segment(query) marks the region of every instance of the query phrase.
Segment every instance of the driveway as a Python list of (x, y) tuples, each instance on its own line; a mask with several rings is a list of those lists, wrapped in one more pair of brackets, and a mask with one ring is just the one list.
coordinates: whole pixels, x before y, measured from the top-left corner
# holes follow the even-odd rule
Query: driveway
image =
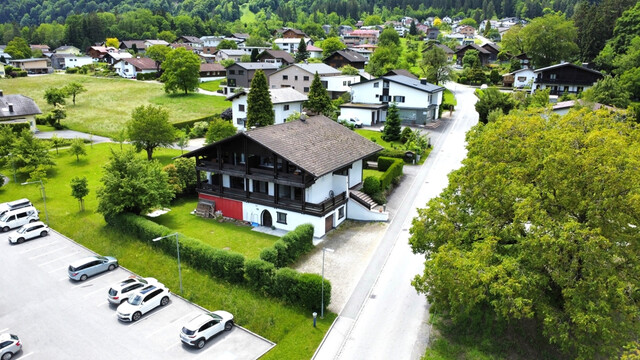
[(189, 320), (205, 310), (173, 294), (169, 304), (144, 315), (140, 321), (133, 323), (122, 322), (117, 319), (115, 306), (110, 305), (105, 297), (111, 285), (131, 275), (128, 270), (121, 268), (90, 278), (82, 283), (68, 279), (67, 267), (72, 260), (92, 255), (92, 252), (56, 232), (52, 232), (49, 236), (32, 240), (19, 245), (12, 245), (7, 242), (8, 233), (0, 234), (0, 326), (0, 333), (9, 332), (19, 335), (24, 348), (18, 359), (106, 359), (123, 358), (146, 359), (181, 359), (214, 357), (218, 359), (256, 359), (272, 348), (274, 344), (238, 326), (209, 340), (203, 349), (198, 350), (182, 345), (179, 336), (182, 326)]
[(91, 140), (94, 144), (106, 142), (114, 142), (110, 138), (81, 132), (72, 130), (55, 130), (53, 131), (39, 131), (35, 133), (35, 137), (41, 139), (51, 139), (55, 135), (61, 138), (68, 139), (72, 139), (79, 138), (87, 140)]

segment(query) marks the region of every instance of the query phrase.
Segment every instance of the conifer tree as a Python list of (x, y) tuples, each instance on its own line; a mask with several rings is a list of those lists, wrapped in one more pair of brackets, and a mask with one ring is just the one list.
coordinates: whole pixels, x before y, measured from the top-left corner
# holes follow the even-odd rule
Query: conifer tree
[(316, 72), (309, 91), (308, 95), (308, 99), (305, 103), (305, 108), (315, 113), (320, 114), (331, 115), (332, 104), (326, 89), (323, 86), (320, 80), (318, 73)]
[(262, 70), (257, 70), (251, 82), (251, 85), (247, 100), (247, 115), (246, 128), (267, 126), (274, 124), (275, 120), (272, 103), (266, 77)]
[(387, 114), (386, 121), (384, 128), (383, 139), (390, 142), (399, 140), (401, 133), (401, 121), (398, 114), (398, 110), (396, 104), (394, 103), (389, 106)]
[(298, 51), (295, 56), (295, 61), (298, 62), (302, 62), (309, 58), (310, 55), (307, 49), (306, 43), (305, 43), (303, 38), (301, 38), (300, 41), (298, 48)]

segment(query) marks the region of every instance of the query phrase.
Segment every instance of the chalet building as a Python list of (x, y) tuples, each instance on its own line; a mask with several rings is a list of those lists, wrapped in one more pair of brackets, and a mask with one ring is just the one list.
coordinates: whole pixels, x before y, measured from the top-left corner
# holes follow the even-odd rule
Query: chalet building
[(258, 62), (273, 63), (278, 65), (283, 66), (289, 65), (295, 63), (294, 57), (289, 53), (283, 50), (276, 50), (268, 49), (259, 54), (257, 60)]
[[(281, 89), (269, 89), (271, 101), (273, 105), (274, 121), (275, 124), (284, 123), (289, 116), (296, 113), (302, 113), (303, 109), (303, 103), (308, 100), (307, 96), (291, 88), (285, 88)], [(246, 121), (248, 104), (247, 101), (248, 90), (237, 92), (225, 99), (231, 103), (233, 122), (237, 129), (241, 131), (246, 131)]]
[(231, 65), (226, 68), (227, 83), (224, 89), (224, 93), (227, 94), (231, 93), (237, 88), (250, 88), (251, 82), (257, 70), (263, 70), (268, 80), (270, 74), (278, 70), (279, 66), (277, 64), (253, 62), (238, 62)]
[(426, 44), (425, 43), (425, 47), (423, 51), (423, 54), (434, 46), (439, 48), (443, 50), (445, 53), (449, 62), (453, 61), (453, 56), (455, 52), (447, 46), (440, 43), (430, 42)]
[(201, 52), (203, 48), (203, 41), (199, 38), (195, 36), (188, 36), (184, 35), (179, 37), (179, 38), (175, 40), (175, 43), (180, 44), (184, 44), (189, 46), (194, 50), (198, 52)]
[(313, 58), (322, 59), (323, 57), (323, 49), (315, 46), (313, 45), (308, 45), (307, 48), (307, 52), (309, 52), (309, 58)]
[(477, 51), (480, 59), (481, 65), (484, 66), (488, 65), (490, 61), (491, 53), (487, 50), (485, 48), (481, 47), (474, 43), (468, 44), (463, 46), (458, 49), (455, 53), (457, 60), (457, 65), (462, 65), (463, 58), (467, 51), (472, 50)]
[(216, 60), (219, 62), (223, 60), (232, 60), (236, 62), (240, 62), (242, 58), (242, 56), (246, 55), (245, 51), (238, 49), (220, 49), (215, 52)]
[(382, 147), (324, 116), (315, 117), (249, 130), (188, 153), (182, 156), (195, 158), (198, 181), (197, 189), (200, 203), (209, 203), (224, 216), (261, 225), (290, 231), (300, 224), (309, 223), (314, 226), (314, 237), (321, 237), (347, 219), (387, 221), (389, 213), (376, 211), (362, 204), (352, 196), (352, 189), (363, 182), (363, 159), (380, 151)]
[(276, 30), (274, 35), (283, 38), (295, 38), (299, 39), (308, 38), (308, 36), (302, 31), (297, 29), (289, 28), (282, 28)]
[(48, 74), (53, 72), (53, 68), (51, 66), (51, 60), (47, 58), (31, 58), (29, 59), (13, 59), (8, 61), (10, 65), (19, 69), (25, 71), (29, 74)]
[(145, 40), (125, 40), (121, 42), (120, 43), (119, 49), (123, 51), (126, 51), (130, 50), (134, 52), (135, 53), (142, 53), (146, 52), (147, 44), (146, 46)]
[(342, 38), (343, 42), (347, 47), (352, 46), (366, 44), (377, 44), (379, 35), (380, 35), (380, 30), (370, 29), (358, 29), (344, 34)]
[(476, 31), (473, 27), (468, 25), (464, 25), (457, 28), (456, 32), (457, 32), (465, 36), (466, 37), (474, 37)]
[(534, 70), (527, 68), (523, 68), (503, 75), (503, 86), (508, 87), (514, 87), (520, 89), (530, 86), (532, 86), (535, 77)]
[(570, 63), (562, 63), (534, 70), (535, 77), (531, 92), (532, 93), (539, 89), (551, 88), (550, 95), (561, 95), (565, 93), (574, 94), (580, 93), (594, 85), (599, 80), (603, 78), (603, 74), (597, 71)]
[(115, 63), (113, 67), (117, 74), (125, 78), (136, 78), (138, 73), (154, 73), (158, 71), (158, 67), (156, 62), (152, 59), (148, 58), (131, 58), (127, 59), (123, 59)]
[(489, 52), (489, 56), (488, 61), (491, 63), (496, 62), (497, 60), (498, 55), (500, 51), (500, 47), (497, 44), (493, 43), (486, 43), (481, 46), (481, 48), (482, 48)]
[(226, 76), (226, 70), (221, 64), (217, 63), (200, 63), (200, 70), (199, 74), (201, 82), (206, 81), (214, 80)]
[(36, 125), (35, 116), (42, 113), (33, 99), (22, 95), (4, 95), (2, 90), (0, 90), (0, 125), (23, 123), (28, 123), (32, 132), (36, 132)]
[(44, 54), (50, 53), (51, 51), (49, 46), (48, 45), (38, 44), (33, 44), (29, 46), (32, 51), (36, 51), (38, 50), (42, 52)]
[(323, 60), (324, 63), (334, 68), (339, 69), (346, 65), (350, 65), (357, 69), (363, 70), (367, 61), (365, 57), (358, 53), (354, 51), (348, 50), (339, 50), (329, 55), (327, 58)]
[[(281, 49), (292, 54), (297, 53), (300, 42), (300, 39), (296, 38), (277, 38), (272, 42)], [(303, 41), (306, 46), (313, 45), (312, 39), (308, 38), (304, 38)]]

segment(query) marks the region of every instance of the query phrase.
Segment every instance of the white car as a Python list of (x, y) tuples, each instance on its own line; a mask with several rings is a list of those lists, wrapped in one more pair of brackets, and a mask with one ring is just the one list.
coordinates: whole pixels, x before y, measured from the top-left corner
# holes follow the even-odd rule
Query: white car
[(353, 125), (354, 125), (355, 128), (362, 128), (363, 126), (363, 125), (362, 121), (357, 118), (350, 118), (346, 121), (349, 123)]
[(6, 333), (2, 333), (4, 334), (0, 334), (0, 360), (9, 360), (17, 353), (21, 350), (22, 346), (18, 337), (18, 336), (12, 334)]
[(120, 320), (125, 321), (136, 321), (140, 319), (142, 315), (160, 306), (166, 306), (169, 302), (169, 297), (170, 291), (162, 284), (158, 283), (153, 285), (148, 285), (129, 297), (128, 301), (119, 305), (117, 309), (117, 315)]
[(13, 244), (17, 243), (20, 244), (24, 242), (25, 240), (29, 240), (38, 237), (43, 237), (49, 235), (49, 229), (47, 225), (40, 221), (36, 221), (38, 222), (29, 223), (21, 227), (9, 235), (8, 241)]
[(188, 322), (182, 329), (180, 336), (181, 341), (186, 344), (191, 346), (195, 346), (200, 349), (204, 347), (206, 341), (223, 330), (228, 331), (232, 329), (233, 325), (233, 315), (226, 311), (216, 311), (199, 315)]
[(108, 291), (108, 300), (110, 303), (118, 305), (127, 300), (131, 295), (136, 293), (137, 291), (146, 286), (152, 284), (156, 284), (157, 280), (154, 278), (143, 278), (133, 275), (113, 285)]

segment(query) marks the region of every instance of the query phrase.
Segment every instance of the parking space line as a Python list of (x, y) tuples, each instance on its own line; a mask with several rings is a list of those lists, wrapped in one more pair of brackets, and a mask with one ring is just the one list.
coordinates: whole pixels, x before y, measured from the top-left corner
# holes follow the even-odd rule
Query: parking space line
[(34, 352), (30, 352), (28, 353), (21, 356), (20, 355), (20, 359), (23, 359), (29, 356), (34, 354)]
[(58, 268), (55, 269), (48, 272), (49, 274), (60, 271), (61, 270), (68, 268), (68, 265), (65, 265), (65, 266)]
[(109, 304), (109, 301), (105, 301), (105, 302), (99, 304), (95, 307), (100, 307), (106, 304)]
[(155, 331), (146, 336), (146, 338), (150, 338), (161, 331), (163, 331), (166, 327), (171, 326), (178, 321), (191, 316), (196, 312), (190, 312), (190, 313), (174, 320), (167, 324), (167, 325), (160, 327)]
[[(161, 311), (166, 308), (166, 306), (162, 307), (161, 305), (159, 308), (156, 308), (157, 310), (151, 314), (147, 314), (143, 316), (145, 317), (135, 322), (132, 322), (126, 326), (130, 327), (137, 324), (141, 323), (141, 322), (146, 320), (157, 314)], [(168, 303), (167, 305), (169, 305)]]
[(20, 254), (24, 254), (31, 251), (40, 249), (41, 248), (46, 247), (53, 244), (57, 243), (59, 241), (55, 241), (55, 240), (50, 243), (44, 244), (40, 246), (21, 251)]
[(166, 348), (165, 347), (165, 352), (167, 352), (172, 348), (182, 343), (181, 341), (177, 341), (179, 342), (175, 343), (172, 345)]
[[(72, 256), (78, 253), (78, 251), (62, 256), (50, 261), (37, 265), (41, 267), (49, 264), (64, 258)], [(65, 266), (66, 267), (69, 265)]]
[(3, 333), (9, 330), (9, 328), (5, 328), (5, 329), (0, 330), (0, 333)]
[(41, 257), (46, 256), (50, 254), (64, 249), (68, 247), (65, 244), (65, 246), (58, 248), (55, 250), (49, 252), (34, 256), (29, 258), (29, 260), (33, 260)]
[(101, 291), (105, 291), (103, 290), (105, 289), (102, 288), (98, 289), (94, 291), (87, 294), (85, 294), (84, 298), (86, 298), (92, 295)]

